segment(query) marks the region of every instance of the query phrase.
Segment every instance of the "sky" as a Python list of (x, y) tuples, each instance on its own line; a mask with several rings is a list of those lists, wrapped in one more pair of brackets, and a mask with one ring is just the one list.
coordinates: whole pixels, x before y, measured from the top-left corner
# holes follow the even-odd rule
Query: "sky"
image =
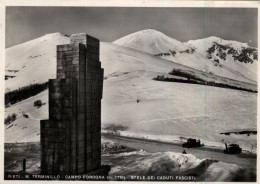
[(6, 7), (6, 48), (37, 38), (46, 34), (57, 32), (68, 35), (75, 33), (86, 33), (95, 37), (105, 42), (112, 42), (124, 36), (132, 33), (138, 31), (151, 28), (155, 29), (165, 34), (182, 42), (209, 37), (210, 36), (216, 36), (228, 40), (234, 40), (247, 43), (252, 46), (257, 47), (257, 8), (162, 8), (158, 7), (154, 8), (134, 7)]

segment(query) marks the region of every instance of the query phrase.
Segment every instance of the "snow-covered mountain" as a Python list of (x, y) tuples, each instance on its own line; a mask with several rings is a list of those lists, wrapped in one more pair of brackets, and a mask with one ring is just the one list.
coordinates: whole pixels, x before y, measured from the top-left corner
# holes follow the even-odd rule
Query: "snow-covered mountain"
[[(174, 68), (184, 68), (190, 70), (198, 70), (204, 72), (204, 75), (216, 75), (235, 80), (253, 84), (256, 84), (257, 68), (257, 49), (250, 47), (246, 44), (233, 41), (227, 41), (214, 37), (182, 43), (174, 39), (169, 37), (164, 34), (152, 29), (148, 29), (131, 34), (120, 39), (112, 43), (101, 43), (101, 48), (104, 58), (102, 63), (105, 67), (105, 75), (110, 75), (115, 72), (123, 71), (126, 72), (134, 70), (152, 69), (159, 72), (164, 68), (163, 72), (168, 73)], [(68, 44), (70, 38), (59, 33), (52, 34), (48, 34), (25, 43), (14, 46), (10, 48), (6, 49), (6, 80), (5, 87), (6, 91), (11, 91), (21, 87), (36, 83), (42, 83), (48, 81), (48, 79), (56, 77), (56, 45)], [(242, 62), (237, 60), (243, 60), (249, 54), (250, 62)], [(224, 54), (220, 55), (219, 52), (224, 53), (233, 53), (233, 55), (228, 54)], [(150, 58), (147, 62), (144, 58)], [(241, 53), (246, 53), (242, 56), (240, 56)], [(120, 62), (126, 60), (130, 62)], [(221, 56), (225, 55), (225, 59)], [(237, 52), (237, 57), (234, 56)], [(188, 68), (183, 67), (188, 65)]]
[[(144, 30), (133, 33), (113, 42), (113, 43), (149, 53), (180, 64), (202, 71), (229, 78), (236, 80), (253, 83), (257, 82), (257, 49), (248, 46), (248, 44), (242, 43), (235, 41), (229, 41), (214, 37), (210, 37), (205, 39), (190, 41), (182, 43), (160, 32), (153, 29), (147, 29), (149, 30)], [(213, 53), (208, 53), (211, 48), (215, 48)], [(251, 59), (246, 60), (247, 58)]]
[[(244, 148), (250, 150), (252, 144), (256, 143), (256, 136), (233, 135), (227, 136), (219, 133), (236, 129), (243, 130), (256, 130), (256, 94), (242, 91), (191, 84), (162, 82), (151, 80), (158, 75), (167, 75), (173, 68), (187, 71), (205, 79), (249, 88), (256, 89), (256, 83), (246, 77), (241, 73), (226, 66), (218, 67), (213, 64), (207, 64), (215, 70), (211, 73), (207, 70), (203, 70), (207, 63), (212, 63), (202, 51), (199, 52), (198, 45), (191, 46), (169, 38), (165, 35), (153, 30), (141, 31), (138, 37), (144, 36), (143, 41), (148, 40), (148, 42), (140, 42), (140, 49), (127, 43), (127, 39), (123, 38), (113, 43), (100, 42), (100, 59), (105, 72), (104, 89), (102, 103), (102, 126), (109, 124), (119, 124), (127, 126), (129, 130), (121, 133), (135, 136), (158, 137), (162, 140), (175, 140), (184, 137), (190, 136), (199, 138), (209, 145), (223, 145), (222, 140), (240, 143), (245, 146)], [(15, 77), (6, 79), (6, 87), (12, 90), (36, 82), (45, 82), (50, 78), (56, 78), (56, 45), (69, 43), (68, 37), (56, 33), (47, 35), (37, 39), (6, 49), (6, 70), (20, 70), (14, 73)], [(27, 141), (34, 141), (39, 140), (39, 119), (48, 119), (48, 90), (35, 96), (6, 108), (6, 115), (17, 114), (17, 120), (6, 126), (5, 135), (6, 142)], [(46, 104), (39, 108), (32, 106), (35, 100), (41, 100)], [(170, 52), (170, 56), (165, 55), (159, 56), (158, 53), (163, 53)], [(28, 113), (29, 117), (23, 117), (24, 113)], [(139, 103), (135, 103), (137, 99), (141, 99)], [(130, 37), (134, 40), (134, 34)], [(150, 39), (148, 35), (154, 35)], [(163, 40), (167, 40), (165, 46)], [(136, 40), (129, 43), (137, 43)]]
[(29, 86), (27, 85), (38, 83), (42, 83), (47, 81), (50, 79), (56, 78), (56, 45), (68, 44), (70, 41), (69, 37), (63, 35), (59, 33), (54, 33), (52, 34), (48, 34), (30, 41), (11, 47), (6, 49), (6, 63), (5, 67), (6, 77), (5, 87), (6, 91), (11, 91), (20, 87)]
[(220, 38), (212, 36), (208, 38), (196, 40), (192, 40), (187, 42), (188, 45), (196, 49), (203, 57), (208, 59), (211, 62), (217, 67), (221, 67), (226, 66), (226, 67), (238, 72), (248, 78), (254, 80), (252, 81), (257, 81), (258, 49), (253, 47), (250, 47), (247, 43), (243, 43), (231, 40), (224, 40)]
[(137, 50), (144, 51), (150, 54), (158, 54), (166, 52), (169, 52), (169, 48), (170, 49), (177, 51), (185, 51), (186, 49), (190, 49), (187, 45), (182, 43), (179, 41), (169, 37), (166, 35), (160, 32), (153, 29), (148, 29), (146, 30), (138, 31), (138, 32), (130, 34), (115, 41), (113, 43), (124, 46), (133, 48)]

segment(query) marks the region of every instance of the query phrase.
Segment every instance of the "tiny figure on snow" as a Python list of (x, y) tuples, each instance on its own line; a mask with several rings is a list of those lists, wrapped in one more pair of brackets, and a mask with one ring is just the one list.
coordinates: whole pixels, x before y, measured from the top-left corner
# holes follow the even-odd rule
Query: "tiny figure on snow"
[(185, 150), (185, 148), (182, 153), (183, 154), (187, 154)]

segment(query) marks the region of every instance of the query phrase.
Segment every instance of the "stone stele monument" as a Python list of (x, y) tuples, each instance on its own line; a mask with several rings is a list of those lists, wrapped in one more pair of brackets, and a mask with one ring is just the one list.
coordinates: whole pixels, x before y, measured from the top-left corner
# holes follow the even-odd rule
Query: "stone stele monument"
[(99, 59), (99, 40), (84, 33), (74, 34), (70, 36), (71, 41), (70, 44), (62, 45), (57, 45), (57, 79), (49, 79), (49, 120), (41, 120), (41, 174), (104, 174), (108, 174), (108, 169), (101, 166), (101, 103), (103, 87), (103, 78), (104, 72)]

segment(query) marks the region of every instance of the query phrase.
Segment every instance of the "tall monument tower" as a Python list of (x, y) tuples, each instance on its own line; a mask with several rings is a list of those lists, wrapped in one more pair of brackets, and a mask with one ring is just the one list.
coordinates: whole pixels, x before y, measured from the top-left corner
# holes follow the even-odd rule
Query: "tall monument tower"
[(41, 120), (41, 147), (42, 151), (41, 156), (41, 168), (42, 174), (84, 174), (98, 170), (101, 166), (101, 104), (103, 85), (103, 70), (99, 58), (99, 40), (84, 33), (74, 34), (70, 36), (71, 44), (57, 46), (57, 79), (53, 79), (49, 80), (49, 120)]

